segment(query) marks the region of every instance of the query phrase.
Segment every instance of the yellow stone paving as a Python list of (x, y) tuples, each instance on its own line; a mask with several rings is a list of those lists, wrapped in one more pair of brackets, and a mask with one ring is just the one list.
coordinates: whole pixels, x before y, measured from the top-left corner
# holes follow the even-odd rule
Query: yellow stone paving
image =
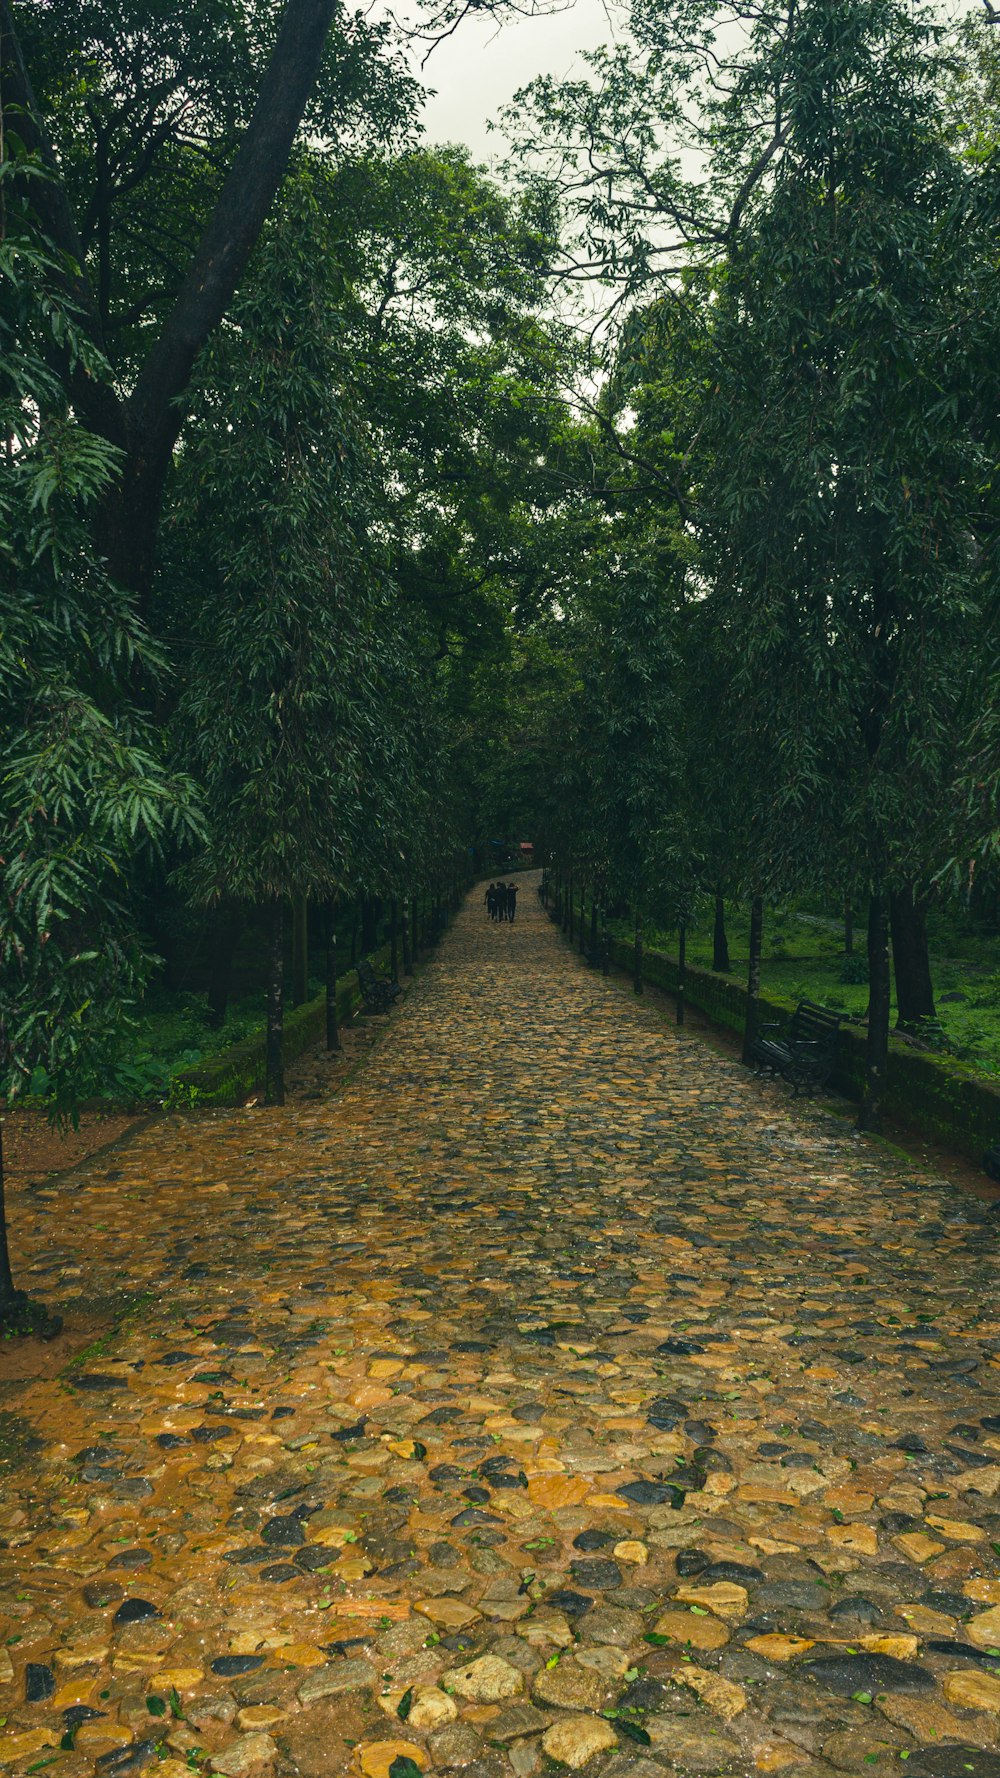
[(579, 962), (544, 916), (528, 882), (513, 926), (489, 925), (477, 890), (361, 1069), (338, 1098), (318, 1057), (288, 1107), (173, 1118), (14, 1205), (21, 1281), (55, 1305), (124, 1288), (146, 1294), (124, 1331), (61, 1376), (8, 1387), (1, 1405), (38, 1444), (5, 1478), (0, 1509), (0, 1761), (14, 1774), (148, 1771), (409, 1778), (424, 1770), (519, 1778), (561, 1767), (619, 1778), (779, 1771), (792, 1778), (863, 1772), (1000, 1775), (1000, 1337), (993, 1214), (757, 1081)]

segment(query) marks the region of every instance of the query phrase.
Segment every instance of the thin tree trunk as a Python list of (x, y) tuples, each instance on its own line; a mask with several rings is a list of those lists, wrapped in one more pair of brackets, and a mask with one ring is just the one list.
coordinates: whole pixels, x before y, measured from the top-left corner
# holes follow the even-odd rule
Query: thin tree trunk
[(637, 910), (635, 915), (634, 938), (634, 993), (641, 996), (644, 992), (643, 969), (643, 925), (641, 912)]
[(20, 1295), (15, 1288), (13, 1280), (9, 1252), (6, 1210), (3, 1141), (3, 1118), (0, 1116), (0, 1325), (2, 1325), (5, 1310), (10, 1310), (18, 1303)]
[(416, 959), (419, 953), (419, 890), (411, 894), (411, 939), (412, 959)]
[(725, 905), (722, 885), (716, 887), (715, 896), (713, 940), (713, 962), (712, 967), (714, 972), (728, 974), (731, 968), (731, 963), (725, 921)]
[(868, 921), (869, 1000), (866, 1052), (865, 1084), (857, 1124), (860, 1129), (878, 1132), (882, 1125), (888, 1056), (890, 1016), (890, 980), (888, 911), (884, 892), (878, 889), (870, 895)]
[(282, 1105), (286, 1102), (283, 1068), (283, 1020), (284, 924), (283, 903), (279, 897), (273, 897), (268, 912), (268, 931), (269, 939), (267, 1005), (266, 1062), (266, 1102), (273, 1105)]
[(573, 881), (571, 872), (568, 882), (566, 901), (566, 929), (569, 942), (572, 944), (574, 935), (574, 917), (575, 909), (573, 895)]
[(398, 904), (397, 899), (394, 895), (390, 900), (390, 980), (398, 981), (399, 970), (398, 945)]
[(748, 1065), (752, 1062), (759, 1021), (759, 1009), (763, 928), (763, 899), (759, 896), (752, 899), (750, 924), (746, 1016), (742, 1057), (743, 1062)]
[(363, 955), (371, 955), (378, 947), (378, 925), (380, 908), (379, 897), (366, 897), (362, 899), (361, 914), (361, 947)]
[(295, 894), (292, 899), (292, 940), (291, 1003), (294, 1008), (305, 1003), (308, 997), (309, 942), (308, 923), (308, 900), (305, 894)]
[(678, 1026), (683, 1026), (685, 1021), (685, 982), (686, 960), (686, 923), (680, 922), (678, 930), (678, 983), (676, 1003), (676, 1022)]
[(852, 956), (854, 949), (854, 912), (851, 898), (847, 895), (844, 900), (843, 914), (844, 930), (844, 956)]
[(337, 1004), (338, 977), (337, 972), (337, 939), (336, 922), (337, 902), (335, 896), (331, 896), (326, 904), (325, 953), (325, 987), (326, 1047), (328, 1051), (337, 1051), (341, 1049)]
[(606, 902), (604, 902), (601, 909), (602, 931), (602, 973), (605, 978), (610, 976), (610, 946)]
[(55, 1338), (62, 1329), (63, 1321), (60, 1315), (49, 1313), (42, 1304), (32, 1300), (14, 1285), (9, 1254), (5, 1191), (5, 1172), (3, 1146), (3, 1119), (0, 1115), (0, 1331), (8, 1335), (32, 1336), (47, 1341)]
[(217, 911), (212, 922), (212, 949), (210, 963), (210, 978), (207, 993), (210, 1026), (216, 1030), (224, 1023), (231, 991), (233, 957), (243, 925), (242, 911), (234, 903), (225, 903)]
[(412, 950), (411, 927), (410, 898), (404, 895), (401, 904), (401, 930), (403, 965), (404, 972), (408, 977), (413, 975), (413, 955)]
[(585, 888), (581, 887), (580, 896), (579, 935), (579, 951), (581, 955), (585, 955), (586, 937), (586, 911)]
[(898, 1027), (914, 1030), (924, 1021), (937, 1019), (926, 928), (926, 902), (916, 895), (912, 883), (891, 894), (889, 900), (893, 966), (895, 979)]
[(598, 946), (599, 912), (596, 893), (592, 896), (589, 944), (589, 955), (592, 966), (596, 967), (598, 959)]

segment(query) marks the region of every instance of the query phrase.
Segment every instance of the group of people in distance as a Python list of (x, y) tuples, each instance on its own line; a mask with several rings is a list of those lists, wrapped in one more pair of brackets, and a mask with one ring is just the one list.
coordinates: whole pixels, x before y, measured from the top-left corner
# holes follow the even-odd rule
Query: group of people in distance
[(514, 881), (508, 884), (490, 882), (484, 900), (490, 920), (514, 923), (518, 890)]

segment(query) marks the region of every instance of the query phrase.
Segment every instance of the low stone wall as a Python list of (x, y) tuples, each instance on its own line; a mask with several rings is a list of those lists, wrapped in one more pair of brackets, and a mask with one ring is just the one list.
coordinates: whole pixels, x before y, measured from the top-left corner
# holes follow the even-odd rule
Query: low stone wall
[[(176, 1077), (179, 1084), (197, 1094), (197, 1104), (224, 1106), (238, 1104), (262, 1083), (266, 1074), (266, 1031), (262, 1029), (218, 1055), (206, 1060)], [(326, 1001), (324, 993), (294, 1009), (286, 1010), (284, 1017), (284, 1061), (286, 1066), (323, 1039), (325, 1033)], [(338, 979), (337, 1002), (338, 1020), (347, 1023), (362, 1003), (356, 969), (351, 969)], [(391, 947), (387, 944), (372, 956), (378, 972), (388, 972)]]
[[(985, 1149), (1000, 1141), (1000, 1085), (953, 1059), (915, 1048), (892, 1036), (887, 1074), (886, 1113), (926, 1136), (980, 1163)], [(685, 973), (685, 999), (713, 1020), (742, 1034), (746, 1026), (746, 989), (731, 978), (689, 965)], [(865, 1032), (857, 1026), (843, 1026), (840, 1035), (837, 1067), (831, 1084), (849, 1099), (860, 1102), (864, 1078)], [(644, 946), (643, 978), (674, 995), (679, 977), (676, 959)], [(785, 1020), (794, 1008), (794, 1002), (761, 994), (760, 1019)], [(614, 963), (626, 972), (633, 970), (634, 950), (632, 943), (612, 938), (609, 952)]]

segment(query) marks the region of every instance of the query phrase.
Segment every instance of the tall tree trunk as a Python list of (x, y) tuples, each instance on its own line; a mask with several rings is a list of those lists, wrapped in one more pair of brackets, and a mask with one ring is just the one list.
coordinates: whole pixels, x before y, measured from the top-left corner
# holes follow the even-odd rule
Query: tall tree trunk
[(336, 926), (337, 898), (331, 895), (325, 906), (325, 987), (326, 1047), (329, 1052), (341, 1049), (337, 1004), (338, 981), (337, 958), (337, 930)]
[(642, 995), (644, 991), (643, 968), (643, 924), (641, 912), (637, 909), (635, 914), (634, 935), (634, 959), (633, 982), (635, 995)]
[(585, 887), (581, 887), (580, 898), (579, 927), (579, 940), (578, 947), (581, 955), (585, 955), (586, 939), (586, 910)]
[(746, 1016), (742, 1056), (743, 1062), (748, 1065), (753, 1061), (753, 1049), (759, 1025), (759, 1008), (763, 927), (763, 898), (758, 896), (752, 899), (750, 921)]
[(362, 902), (361, 915), (361, 942), (362, 954), (369, 955), (378, 948), (378, 925), (380, 909), (380, 902), (378, 897), (365, 897)]
[(302, 893), (292, 896), (292, 938), (291, 1003), (294, 1008), (305, 1003), (308, 997), (309, 945), (308, 916), (308, 897)]
[(268, 966), (266, 1056), (266, 1102), (273, 1105), (283, 1105), (285, 1101), (283, 1065), (284, 913), (282, 899), (274, 896), (268, 908)]
[(574, 919), (575, 907), (573, 895), (573, 880), (571, 871), (568, 881), (566, 897), (566, 903), (565, 926), (570, 944), (572, 944), (574, 935)]
[(913, 884), (907, 884), (891, 893), (889, 901), (893, 966), (896, 986), (897, 1024), (902, 1029), (918, 1029), (921, 1021), (937, 1019), (926, 928), (926, 901), (915, 894)]
[(844, 956), (852, 956), (854, 949), (854, 911), (850, 896), (845, 896), (843, 911), (844, 935)]
[(725, 904), (722, 886), (718, 885), (715, 891), (713, 941), (713, 962), (712, 967), (714, 972), (729, 974), (731, 967), (731, 963), (725, 921)]
[(413, 954), (412, 949), (411, 926), (410, 897), (404, 896), (401, 903), (401, 930), (403, 965), (404, 972), (408, 977), (413, 975)]
[(596, 890), (592, 897), (589, 942), (589, 954), (591, 965), (596, 968), (598, 960), (598, 946), (599, 912)]
[(411, 920), (412, 952), (414, 961), (419, 953), (419, 889), (411, 894)]
[(678, 928), (678, 983), (676, 1003), (676, 1022), (678, 1026), (683, 1026), (685, 1021), (686, 959), (686, 923), (681, 921)]
[(889, 920), (884, 891), (877, 889), (870, 895), (868, 922), (869, 1001), (865, 1064), (865, 1083), (857, 1124), (860, 1129), (877, 1132), (882, 1128), (889, 1042), (890, 1007)]
[(390, 899), (390, 979), (397, 982), (399, 973), (398, 961), (398, 900), (393, 895)]
[(243, 925), (243, 912), (235, 903), (225, 902), (216, 912), (212, 920), (211, 939), (210, 979), (207, 994), (210, 1027), (217, 1029), (224, 1023), (231, 991), (233, 957)]
[(602, 905), (601, 913), (602, 927), (602, 973), (605, 978), (610, 976), (610, 944), (608, 926), (607, 907), (606, 900)]
[(3, 1323), (4, 1313), (14, 1308), (20, 1300), (20, 1294), (15, 1289), (10, 1262), (6, 1210), (3, 1138), (3, 1119), (0, 1115), (0, 1327)]

